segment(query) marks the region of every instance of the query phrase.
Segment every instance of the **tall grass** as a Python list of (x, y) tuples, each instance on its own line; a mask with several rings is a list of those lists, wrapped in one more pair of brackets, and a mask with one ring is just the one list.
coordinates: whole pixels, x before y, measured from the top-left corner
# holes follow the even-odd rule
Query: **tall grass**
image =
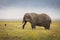
[[(37, 26), (36, 29), (32, 29), (30, 25), (30, 23), (27, 23), (25, 27), (25, 29), (21, 29), (23, 28), (20, 26), (18, 26), (22, 24), (22, 22), (13, 22), (9, 21), (11, 22), (7, 21), (5, 22), (0, 22), (0, 40), (60, 40), (60, 22), (52, 22), (51, 27), (51, 29), (49, 30), (45, 30), (44, 27)], [(5, 25), (6, 23), (6, 27)]]

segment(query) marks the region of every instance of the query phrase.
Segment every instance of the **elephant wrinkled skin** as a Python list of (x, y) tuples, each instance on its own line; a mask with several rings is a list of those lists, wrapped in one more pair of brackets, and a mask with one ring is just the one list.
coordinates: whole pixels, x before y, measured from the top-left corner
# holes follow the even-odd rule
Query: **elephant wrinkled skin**
[(29, 23), (30, 21), (32, 29), (35, 29), (37, 25), (38, 26), (42, 26), (46, 29), (50, 29), (51, 19), (47, 14), (43, 13), (39, 14), (33, 13), (25, 13), (24, 17), (23, 18), (23, 24), (24, 22), (23, 26), (22, 24), (23, 30), (25, 25), (28, 21)]

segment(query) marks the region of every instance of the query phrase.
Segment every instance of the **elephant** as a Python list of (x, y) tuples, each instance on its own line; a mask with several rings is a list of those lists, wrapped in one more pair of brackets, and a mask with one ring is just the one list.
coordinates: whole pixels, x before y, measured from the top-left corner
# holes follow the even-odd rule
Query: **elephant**
[(42, 26), (46, 29), (50, 29), (51, 20), (50, 16), (46, 15), (48, 14), (43, 13), (39, 14), (35, 13), (25, 13), (23, 17), (23, 19), (22, 24), (23, 22), (22, 28), (24, 29), (25, 26), (28, 21), (31, 25), (32, 29), (35, 29), (37, 25), (38, 26)]

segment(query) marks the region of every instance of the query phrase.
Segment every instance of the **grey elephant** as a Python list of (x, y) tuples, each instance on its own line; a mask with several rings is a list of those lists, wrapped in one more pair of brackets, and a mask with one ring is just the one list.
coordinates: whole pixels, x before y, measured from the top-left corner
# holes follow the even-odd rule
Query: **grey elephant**
[(32, 29), (35, 29), (37, 25), (38, 26), (42, 26), (46, 29), (50, 29), (51, 19), (47, 14), (43, 13), (39, 14), (35, 13), (25, 13), (24, 18), (23, 16), (23, 20), (22, 24), (23, 22), (22, 28), (24, 29), (26, 23), (29, 22), (30, 22)]

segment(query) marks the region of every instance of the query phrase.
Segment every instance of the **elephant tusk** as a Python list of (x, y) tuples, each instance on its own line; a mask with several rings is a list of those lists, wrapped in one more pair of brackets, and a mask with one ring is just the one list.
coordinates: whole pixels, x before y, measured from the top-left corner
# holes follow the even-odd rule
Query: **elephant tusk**
[(24, 23), (20, 25), (21, 26), (25, 25), (24, 24)]

